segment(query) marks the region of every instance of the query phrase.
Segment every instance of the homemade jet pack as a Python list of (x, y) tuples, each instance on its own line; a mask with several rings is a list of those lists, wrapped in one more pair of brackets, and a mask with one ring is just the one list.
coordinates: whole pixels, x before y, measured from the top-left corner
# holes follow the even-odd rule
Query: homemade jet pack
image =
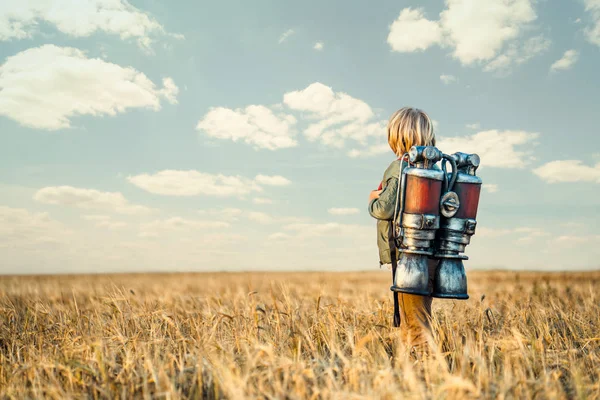
[[(400, 252), (400, 260), (392, 260), (393, 283), (391, 287), (392, 291), (450, 299), (468, 299), (467, 280), (463, 263), (468, 257), (462, 254), (475, 232), (477, 212), (482, 182), (476, 173), (481, 158), (476, 154), (455, 153), (449, 156), (433, 146), (414, 146), (398, 160), (402, 165), (398, 179), (400, 183), (396, 201), (391, 242)], [(433, 280), (433, 291), (429, 286), (428, 258), (439, 259)], [(452, 171), (446, 169), (449, 163)], [(441, 168), (436, 165), (440, 161)], [(395, 321), (397, 312), (395, 305)]]

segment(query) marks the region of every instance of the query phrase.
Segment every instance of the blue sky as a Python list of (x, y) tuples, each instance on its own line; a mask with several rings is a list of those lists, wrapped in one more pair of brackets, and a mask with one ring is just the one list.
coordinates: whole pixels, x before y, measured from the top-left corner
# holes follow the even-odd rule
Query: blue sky
[(476, 152), (483, 158), (480, 173), (485, 185), (480, 204), (478, 230), (467, 250), (467, 268), (590, 269), (599, 266), (600, 141), (597, 123), (599, 114), (600, 4), (597, 0), (559, 2), (520, 0), (507, 1), (347, 2), (175, 2), (106, 0), (8, 2), (0, 4), (0, 269), (6, 273), (33, 273), (264, 269), (377, 269), (375, 224), (366, 211), (368, 192), (375, 187), (394, 156), (386, 145), (385, 123), (394, 110), (407, 105), (423, 109), (433, 118), (441, 150)]

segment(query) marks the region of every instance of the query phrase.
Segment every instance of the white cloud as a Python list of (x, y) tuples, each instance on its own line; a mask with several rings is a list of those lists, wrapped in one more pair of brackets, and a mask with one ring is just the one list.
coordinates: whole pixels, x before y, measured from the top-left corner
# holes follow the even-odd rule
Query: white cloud
[(401, 11), (399, 16), (391, 25), (387, 41), (393, 51), (402, 52), (411, 52), (419, 50), (425, 50), (435, 44), (441, 44), (443, 40), (442, 28), (438, 22), (429, 20), (424, 17), (422, 9), (416, 9), (406, 8)]
[(318, 51), (322, 51), (324, 47), (324, 43), (320, 41), (318, 42), (316, 42), (313, 48), (314, 49)]
[(504, 52), (491, 61), (484, 67), (484, 71), (495, 71), (505, 75), (509, 72), (514, 64), (523, 64), (533, 57), (543, 53), (549, 49), (551, 44), (551, 41), (542, 35), (537, 35), (526, 40), (522, 43), (518, 42), (511, 43)]
[(292, 29), (289, 29), (283, 33), (280, 37), (278, 41), (279, 45), (280, 44), (287, 40), (290, 36), (294, 34), (296, 32)]
[(54, 130), (71, 127), (71, 117), (82, 115), (115, 115), (133, 108), (148, 108), (156, 111), (161, 109), (161, 97), (174, 104), (178, 90), (172, 79), (166, 77), (163, 81), (163, 88), (159, 88), (143, 74), (130, 67), (125, 68), (102, 60), (87, 58), (83, 52), (77, 49), (52, 45), (43, 46), (29, 49), (7, 58), (5, 63), (0, 66), (0, 114), (10, 118), (26, 126), (43, 129)]
[(269, 176), (260, 174), (255, 177), (256, 184), (257, 183), (262, 185), (275, 186), (286, 186), (291, 184), (290, 180), (282, 176), (277, 175), (273, 176)]
[(196, 263), (200, 259), (213, 252), (221, 258), (225, 257), (229, 259), (233, 255), (241, 253), (236, 249), (231, 249), (231, 243), (235, 243), (236, 247), (248, 240), (248, 236), (236, 233), (229, 232), (225, 233), (202, 233), (196, 236), (191, 235), (181, 240), (181, 243), (186, 244), (186, 248), (197, 247), (201, 248), (201, 253), (195, 257)]
[(174, 196), (192, 196), (203, 195), (219, 197), (242, 196), (254, 192), (262, 192), (262, 186), (285, 186), (291, 183), (287, 178), (280, 176), (257, 175), (254, 180), (237, 175), (233, 176), (206, 173), (195, 170), (164, 170), (153, 174), (143, 174), (127, 177), (129, 182), (142, 189), (155, 194)]
[(291, 237), (290, 235), (282, 232), (276, 232), (278, 233), (274, 233), (268, 236), (268, 240), (283, 240), (290, 239)]
[(553, 63), (550, 68), (550, 71), (553, 72), (560, 70), (567, 70), (571, 68), (578, 60), (579, 56), (579, 51), (571, 49), (565, 52), (561, 58)]
[(153, 174), (144, 174), (128, 177), (129, 182), (142, 189), (155, 194), (175, 196), (188, 196), (205, 195), (218, 197), (239, 196), (247, 194), (254, 191), (260, 191), (260, 189), (252, 180), (238, 176), (229, 176), (218, 174), (203, 173), (195, 170), (164, 170)]
[[(486, 62), (498, 57), (510, 44), (515, 45), (529, 25), (537, 18), (533, 5), (533, 0), (513, 0), (509, 1), (483, 0), (446, 0), (447, 8), (441, 12), (438, 21), (426, 19), (421, 9), (404, 8), (397, 19), (391, 26), (387, 41), (393, 51), (410, 52), (425, 50), (434, 45), (451, 48), (453, 57), (457, 59), (464, 65)], [(511, 58), (516, 58), (514, 54), (496, 60), (494, 70), (502, 64), (509, 63)]]
[(334, 92), (332, 88), (320, 83), (316, 82), (302, 90), (285, 93), (283, 103), (292, 110), (303, 113), (303, 117), (310, 121), (318, 121), (309, 125), (304, 132), (305, 136), (311, 141), (319, 140), (325, 144), (336, 147), (342, 147), (346, 139), (352, 139), (364, 144), (368, 136), (382, 135), (385, 125), (384, 121), (373, 121), (374, 113), (368, 104), (343, 92)]
[(507, 235), (515, 231), (513, 229), (501, 228), (491, 228), (483, 226), (484, 227), (477, 227), (476, 230), (476, 235), (479, 237), (485, 237), (494, 238)]
[(172, 78), (168, 77), (163, 79), (163, 88), (159, 92), (162, 96), (166, 98), (169, 103), (173, 104), (177, 104), (178, 102), (176, 97), (179, 93), (179, 89), (176, 85)]
[(224, 207), (226, 208), (215, 208), (204, 210), (199, 210), (197, 214), (211, 216), (216, 216), (223, 220), (230, 221), (237, 221), (239, 216), (244, 212), (240, 209), (236, 208), (230, 208)]
[[(481, 167), (516, 168), (524, 168), (532, 159), (532, 151), (526, 148), (532, 145), (539, 134), (530, 132), (510, 130), (501, 131), (495, 130), (487, 130), (470, 135), (458, 137), (443, 137), (439, 138), (436, 145), (446, 153), (449, 154), (459, 151), (466, 153), (476, 153), (481, 157)], [(521, 149), (524, 145), (525, 149)]]
[(501, 54), (485, 66), (484, 69), (486, 71), (499, 71), (504, 72), (508, 70), (511, 66), (513, 61), (513, 57), (511, 56), (511, 52), (507, 52), (506, 54)]
[[(0, 41), (6, 40), (31, 38), (43, 23), (52, 24), (59, 32), (75, 37), (87, 37), (99, 31), (117, 35), (124, 39), (136, 39), (139, 45), (147, 49), (152, 42), (152, 36), (165, 33), (164, 28), (153, 17), (131, 5), (127, 0), (56, 0), (52, 1), (40, 0), (19, 1), (15, 0), (4, 0), (0, 5)], [(183, 35), (171, 35), (181, 39)]]
[(0, 248), (20, 247), (23, 246), (35, 248), (40, 245), (47, 244), (54, 244), (64, 242), (70, 233), (62, 224), (50, 218), (47, 213), (36, 213), (25, 209), (0, 206)]
[(358, 208), (329, 208), (327, 213), (334, 215), (352, 215), (360, 213)]
[(81, 217), (84, 219), (84, 220), (94, 222), (96, 227), (109, 229), (110, 230), (115, 230), (124, 228), (128, 226), (128, 224), (122, 221), (117, 221), (113, 220), (110, 216), (104, 215), (85, 215)]
[(125, 214), (146, 214), (152, 212), (152, 209), (144, 206), (132, 204), (119, 192), (103, 192), (93, 189), (77, 188), (69, 186), (58, 186), (54, 187), (46, 187), (41, 189), (36, 192), (33, 198), (40, 203), (67, 206), (90, 210), (101, 210)]
[(152, 222), (141, 224), (139, 236), (144, 237), (157, 237), (164, 233), (176, 231), (183, 232), (188, 232), (198, 230), (206, 230), (227, 228), (231, 225), (227, 222), (221, 221), (212, 221), (188, 219), (177, 217), (172, 217), (172, 218), (156, 220)]
[(310, 221), (310, 218), (304, 217), (299, 217), (290, 216), (286, 217), (280, 217), (278, 220), (279, 222), (284, 223), (290, 224), (297, 223), (306, 223)]
[(451, 75), (442, 74), (441, 76), (440, 74), (440, 80), (446, 85), (451, 84), (449, 83), (457, 82), (457, 78), (455, 76)]
[(96, 227), (105, 228), (111, 230), (115, 230), (122, 229), (128, 226), (128, 224), (122, 221), (98, 221), (100, 222), (96, 223)]
[[(365, 102), (342, 92), (334, 92), (331, 87), (316, 82), (301, 90), (289, 92), (284, 95), (283, 103), (276, 108), (281, 110), (285, 107), (300, 114), (300, 120), (308, 122), (308, 126), (303, 133), (311, 141), (318, 140), (325, 145), (340, 148), (345, 147), (348, 141), (354, 142), (352, 147), (345, 152), (351, 158), (372, 156), (391, 152), (385, 136), (387, 121), (378, 119), (371, 107)], [(529, 150), (517, 148), (526, 145), (531, 146), (539, 135), (531, 132), (512, 130), (487, 130), (472, 135), (459, 137), (438, 137), (438, 143), (446, 153), (458, 151), (478, 153), (483, 159), (483, 166), (513, 168), (522, 168), (533, 158)], [(479, 129), (479, 123), (467, 125), (470, 129)], [(439, 125), (435, 121), (433, 126)]]
[(560, 226), (564, 228), (576, 230), (576, 231), (581, 230), (587, 226), (588, 225), (582, 222), (570, 221), (566, 221), (568, 222), (561, 223)]
[(319, 236), (340, 234), (344, 233), (344, 224), (336, 223), (293, 223), (295, 224), (290, 224), (284, 227), (284, 229), (296, 232), (297, 236), (302, 237), (310, 237)]
[(294, 223), (302, 223), (306, 221), (306, 218), (292, 217), (279, 217), (270, 215), (264, 212), (250, 211), (244, 213), (248, 220), (259, 223), (264, 225), (276, 223), (285, 223), (289, 224)]
[(518, 243), (529, 243), (537, 238), (550, 236), (550, 233), (543, 230), (539, 228), (525, 227), (515, 228), (514, 232), (518, 235), (521, 235), (517, 240)]
[(585, 10), (591, 17), (592, 21), (592, 26), (588, 26), (585, 30), (585, 34), (588, 41), (593, 44), (600, 46), (600, 0), (584, 0)]
[(102, 221), (107, 221), (111, 219), (111, 217), (107, 215), (85, 215), (81, 218), (87, 221), (99, 222)]
[(256, 149), (265, 148), (272, 150), (297, 146), (294, 129), (298, 119), (289, 113), (297, 113), (301, 122), (309, 124), (303, 133), (309, 141), (318, 141), (327, 146), (343, 148), (347, 140), (352, 140), (363, 146), (367, 145), (368, 138), (384, 136), (387, 121), (378, 119), (369, 105), (365, 102), (342, 92), (334, 92), (331, 87), (316, 82), (301, 90), (293, 91), (284, 94), (282, 104), (277, 104), (269, 107), (261, 105), (252, 105), (243, 109), (213, 108), (198, 122), (197, 129), (212, 137), (235, 141), (242, 140)]
[(585, 244), (590, 243), (600, 244), (600, 235), (584, 235), (586, 236), (578, 235), (562, 235), (558, 236), (552, 241), (554, 245), (558, 245), (562, 247), (574, 247), (581, 244)]
[(253, 199), (253, 203), (258, 204), (272, 204), (273, 202), (271, 199), (262, 197), (257, 197)]
[(271, 150), (294, 147), (298, 144), (294, 138), (295, 134), (294, 127), (296, 120), (292, 115), (277, 114), (267, 107), (260, 105), (251, 105), (243, 109), (230, 109), (221, 107), (211, 108), (207, 114), (198, 122), (196, 129), (205, 132), (208, 136), (220, 139), (230, 139), (235, 142), (241, 140), (257, 148), (263, 148)]
[(549, 162), (533, 170), (533, 173), (545, 181), (549, 183), (574, 182), (591, 182), (600, 183), (600, 163), (597, 163), (593, 166), (584, 165), (581, 160), (558, 160)]
[(483, 189), (490, 193), (497, 193), (498, 191), (498, 186), (499, 185), (495, 184), (487, 183), (489, 184), (484, 184), (482, 185)]
[(302, 90), (289, 92), (284, 95), (284, 104), (294, 110), (310, 113), (312, 118), (323, 118), (330, 117), (335, 119), (331, 124), (353, 120), (367, 120), (373, 116), (371, 108), (364, 102), (354, 98), (342, 92), (335, 93), (332, 88), (323, 84), (316, 82)]
[[(259, 224), (266, 225), (276, 223), (286, 224), (297, 223), (302, 223), (307, 221), (307, 218), (289, 217), (285, 217), (274, 216), (264, 212), (256, 211), (246, 211), (238, 209), (214, 209), (200, 213), (203, 215), (215, 216), (222, 220), (233, 221), (237, 221), (239, 217), (243, 216), (248, 220)], [(231, 218), (228, 214), (227, 210), (236, 211)], [(235, 226), (242, 226), (239, 223)], [(247, 224), (243, 225), (247, 227)]]
[(262, 212), (248, 212), (246, 215), (249, 220), (262, 224), (269, 224), (274, 222), (274, 218), (267, 214)]
[[(263, 245), (271, 252), (270, 245), (271, 241), (284, 242), (286, 246), (275, 246), (285, 250), (286, 258), (292, 262), (298, 258), (294, 254), (309, 254), (321, 261), (325, 257), (329, 257), (333, 260), (340, 260), (340, 268), (348, 267), (348, 263), (357, 259), (349, 261), (344, 256), (349, 251), (356, 256), (364, 253), (367, 257), (357, 263), (363, 268), (376, 262), (376, 245), (372, 239), (373, 233), (373, 227), (368, 225), (348, 224), (329, 222), (318, 223), (306, 222), (299, 222), (285, 225), (280, 229), (269, 235)], [(298, 268), (306, 268), (306, 256), (301, 256)], [(331, 261), (325, 263), (331, 268)]]
[(374, 227), (354, 224), (345, 224), (333, 222), (323, 223), (318, 223), (303, 222), (299, 223), (292, 223), (284, 226), (283, 229), (294, 234), (290, 234), (290, 238), (305, 240), (331, 236), (339, 238), (346, 238), (355, 244), (362, 243), (364, 246), (364, 241), (369, 239), (373, 232)]
[(453, 56), (458, 59), (465, 65), (471, 64), (477, 61), (493, 59), (502, 49), (506, 42), (517, 38), (527, 23), (533, 22), (537, 18), (531, 0), (516, 0), (499, 2), (495, 0), (447, 0), (448, 8), (440, 14), (440, 23), (443, 27), (453, 48)]
[(391, 152), (392, 151), (388, 143), (373, 144), (368, 146), (360, 150), (358, 149), (353, 149), (348, 152), (348, 156), (352, 158), (363, 157), (368, 157), (377, 155)]
[(298, 223), (290, 224), (284, 227), (284, 229), (296, 232), (298, 236), (305, 237), (320, 236), (329, 235), (340, 234), (344, 233), (345, 224), (335, 223), (332, 222), (328, 223)]
[(467, 124), (466, 127), (470, 129), (476, 129), (474, 130), (480, 129), (481, 126), (479, 122), (475, 122), (477, 123)]

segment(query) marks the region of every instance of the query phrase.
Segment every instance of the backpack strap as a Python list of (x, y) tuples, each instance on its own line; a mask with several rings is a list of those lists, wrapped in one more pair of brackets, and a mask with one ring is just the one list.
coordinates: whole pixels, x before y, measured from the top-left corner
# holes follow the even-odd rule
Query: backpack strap
[[(392, 268), (392, 284), (395, 280), (395, 276), (397, 268), (396, 251), (396, 242), (394, 232), (394, 222), (390, 220), (389, 224), (388, 235), (388, 240), (390, 249), (390, 253)], [(399, 327), (401, 322), (399, 306), (399, 293), (394, 291), (393, 294), (394, 304), (394, 308), (393, 327)]]

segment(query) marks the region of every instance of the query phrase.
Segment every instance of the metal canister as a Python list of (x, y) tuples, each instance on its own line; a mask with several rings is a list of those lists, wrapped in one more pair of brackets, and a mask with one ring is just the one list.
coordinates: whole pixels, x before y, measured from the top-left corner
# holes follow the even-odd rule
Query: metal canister
[(482, 182), (481, 178), (475, 175), (480, 162), (479, 156), (475, 154), (456, 153), (451, 156), (456, 164), (457, 170), (455, 171), (454, 184), (450, 191), (442, 196), (441, 207), (441, 217), (440, 228), (437, 233), (435, 257), (440, 260), (434, 277), (434, 288), (431, 296), (440, 298), (468, 299), (467, 286), (467, 280), (463, 261), (469, 258), (463, 254), (466, 247), (470, 242), (470, 238), (475, 232), (477, 214)]
[(402, 190), (400, 206), (400, 217), (397, 223), (400, 227), (399, 246), (401, 253), (391, 291), (423, 295), (430, 295), (429, 287), (428, 258), (434, 254), (434, 242), (440, 223), (440, 198), (445, 174), (440, 170), (435, 168), (435, 163), (441, 159), (442, 153), (436, 148), (432, 146), (413, 146), (408, 155), (411, 166), (404, 169), (400, 185)]

